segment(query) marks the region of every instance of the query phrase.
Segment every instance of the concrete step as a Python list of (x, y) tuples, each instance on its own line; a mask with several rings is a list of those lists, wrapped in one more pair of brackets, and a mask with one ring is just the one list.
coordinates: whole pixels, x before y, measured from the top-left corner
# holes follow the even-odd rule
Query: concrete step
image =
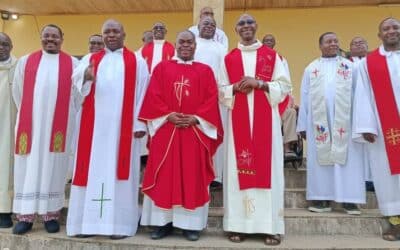
[[(374, 235), (380, 235), (382, 231), (385, 231), (388, 226), (387, 222), (377, 210), (373, 209), (361, 209), (362, 214), (360, 216), (348, 215), (341, 209), (334, 209), (333, 212), (325, 213), (314, 213), (304, 209), (285, 209), (284, 213), (285, 219), (285, 229), (287, 235), (353, 235), (357, 236)], [(224, 209), (222, 208), (211, 207), (209, 210), (208, 219), (208, 225), (206, 231), (214, 233), (223, 233), (223, 219)], [(60, 223), (64, 225), (66, 224), (67, 208), (65, 207), (62, 212)], [(41, 222), (40, 218), (36, 221)]]
[[(135, 236), (120, 240), (111, 240), (107, 237), (103, 236), (81, 239), (66, 236), (65, 227), (61, 227), (61, 232), (54, 234), (47, 234), (41, 226), (37, 225), (29, 234), (21, 236), (11, 234), (11, 229), (0, 229), (0, 250), (25, 250), (29, 249), (52, 250), (104, 250), (108, 249), (119, 250), (142, 249), (144, 250), (167, 249), (207, 249), (211, 250), (248, 249), (267, 249), (263, 242), (264, 238), (262, 235), (249, 235), (243, 243), (231, 243), (224, 235), (211, 233), (207, 232), (203, 232), (199, 240), (195, 242), (190, 242), (184, 239), (179, 231), (174, 232), (174, 234), (161, 240), (150, 240), (147, 230), (140, 230)], [(328, 236), (321, 236), (311, 235), (306, 237), (300, 236), (284, 235), (281, 245), (267, 248), (269, 249), (290, 249), (295, 250), (318, 249), (329, 250), (333, 249), (346, 250), (354, 249), (365, 250), (390, 250), (399, 249), (399, 242), (390, 242), (382, 240), (380, 236), (348, 236), (344, 235)]]
[[(333, 210), (333, 212), (327, 213), (314, 213), (304, 209), (285, 209), (285, 234), (290, 236), (303, 235), (309, 236), (312, 235), (351, 235), (356, 236), (377, 235), (381, 235), (381, 232), (386, 230), (388, 227), (387, 221), (382, 217), (378, 210), (372, 209), (361, 209), (362, 214), (360, 216), (348, 215), (342, 210)], [(209, 213), (207, 231), (218, 232), (223, 231), (222, 226), (223, 208), (210, 208)]]

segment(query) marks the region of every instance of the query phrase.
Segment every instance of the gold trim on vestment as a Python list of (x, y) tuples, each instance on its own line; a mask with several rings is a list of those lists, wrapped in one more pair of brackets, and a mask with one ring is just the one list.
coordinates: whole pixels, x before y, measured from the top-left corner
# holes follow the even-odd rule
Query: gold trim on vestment
[(53, 151), (56, 152), (62, 152), (62, 147), (64, 139), (64, 136), (62, 132), (60, 131), (59, 131), (55, 133), (53, 139)]
[(26, 132), (22, 132), (19, 137), (18, 144), (19, 154), (22, 155), (27, 154), (28, 138), (28, 136)]

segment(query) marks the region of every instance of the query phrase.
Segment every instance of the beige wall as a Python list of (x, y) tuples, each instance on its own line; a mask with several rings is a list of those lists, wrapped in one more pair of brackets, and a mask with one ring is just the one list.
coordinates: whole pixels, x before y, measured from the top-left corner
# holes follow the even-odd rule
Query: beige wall
[[(400, 7), (347, 7), (345, 8), (282, 9), (250, 10), (246, 12), (254, 15), (258, 23), (258, 36), (260, 40), (265, 33), (273, 33), (277, 40), (276, 49), (288, 59), (294, 85), (294, 93), (298, 100), (300, 83), (304, 67), (314, 58), (319, 56), (318, 43), (318, 36), (325, 31), (333, 31), (338, 34), (342, 48), (347, 50), (349, 42), (353, 36), (360, 35), (367, 39), (371, 49), (378, 45), (379, 41), (376, 35), (378, 23), (384, 18), (388, 16), (400, 17)], [(48, 23), (54, 23), (60, 25), (65, 32), (64, 50), (75, 55), (85, 54), (87, 50), (87, 39), (90, 34), (99, 33), (101, 26), (105, 19), (112, 17), (124, 23), (127, 36), (127, 46), (133, 49), (141, 47), (141, 35), (144, 30), (149, 29), (155, 21), (162, 21), (166, 23), (168, 30), (167, 39), (173, 41), (177, 32), (191, 25), (193, 21), (192, 11), (183, 13), (163, 13), (116, 15), (36, 16), (38, 28)], [(14, 43), (14, 54), (20, 56), (40, 47), (39, 34), (34, 16), (22, 16), (18, 21), (6, 21), (4, 27), (0, 21), (0, 28), (10, 35)], [(230, 47), (233, 48), (236, 44), (238, 39), (234, 31), (234, 26), (238, 17), (244, 11), (226, 11), (224, 19), (224, 29), (230, 39)]]

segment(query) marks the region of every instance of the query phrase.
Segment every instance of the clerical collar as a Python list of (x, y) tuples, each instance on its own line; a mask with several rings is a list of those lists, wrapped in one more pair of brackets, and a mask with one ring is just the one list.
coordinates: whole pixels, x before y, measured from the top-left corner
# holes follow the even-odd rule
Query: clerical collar
[(392, 51), (387, 51), (385, 50), (383, 45), (380, 45), (379, 48), (379, 52), (381, 55), (389, 57), (393, 55), (394, 54), (400, 54), (400, 50)]
[(338, 59), (339, 57), (340, 56), (328, 57), (322, 57), (321, 55), (321, 60), (324, 61), (334, 61)]
[(122, 53), (123, 52), (123, 48), (117, 49), (113, 51), (112, 52), (109, 48), (105, 47), (105, 52), (108, 53)]
[(0, 61), (0, 64), (9, 64), (10, 63), (12, 59), (12, 55), (10, 55), (8, 59), (3, 61)]
[(154, 44), (163, 44), (165, 41), (166, 40), (153, 40)]
[(244, 45), (239, 42), (238, 44), (238, 48), (243, 51), (252, 51), (256, 50), (262, 46), (262, 43), (258, 40), (256, 40), (256, 42), (250, 45)]
[(60, 54), (58, 53), (49, 53), (44, 50), (42, 50), (43, 55), (48, 56), (57, 56)]
[(192, 65), (192, 64), (194, 60), (185, 61), (181, 59), (175, 55), (175, 56), (172, 57), (172, 60), (176, 60), (178, 64), (187, 64)]

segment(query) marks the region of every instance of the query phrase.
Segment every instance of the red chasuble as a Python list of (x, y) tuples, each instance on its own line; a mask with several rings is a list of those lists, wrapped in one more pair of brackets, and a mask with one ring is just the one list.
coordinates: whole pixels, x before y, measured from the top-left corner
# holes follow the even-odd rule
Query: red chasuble
[(378, 48), (367, 56), (367, 67), (374, 95), (380, 122), (381, 122), (382, 132), (384, 139), (386, 150), (392, 176), (393, 175), (400, 174), (400, 117), (395, 98), (388, 68), (387, 62), (385, 56), (380, 55)]
[(146, 95), (138, 118), (147, 122), (168, 115), (173, 112), (195, 115), (202, 118), (210, 124), (217, 128), (218, 136), (216, 140), (209, 138), (196, 126), (185, 128), (176, 128), (174, 124), (167, 121), (158, 129), (151, 139), (148, 160), (144, 175), (142, 191), (153, 200), (156, 206), (165, 209), (170, 209), (174, 206), (181, 206), (186, 209), (193, 210), (206, 204), (209, 200), (209, 194), (208, 189), (209, 185), (214, 178), (214, 174), (212, 158), (218, 146), (222, 141), (223, 133), (218, 104), (218, 94), (217, 85), (211, 68), (203, 64), (195, 62), (191, 65), (185, 64), (179, 64), (174, 60), (160, 62), (154, 69)]
[[(235, 99), (234, 106), (232, 110), (232, 123), (237, 166), (239, 185), (241, 190), (253, 188), (262, 188), (267, 189), (271, 188), (271, 167), (272, 145), (272, 109), (264, 91), (255, 88), (254, 93), (254, 116), (252, 133), (251, 135), (247, 95), (242, 93), (235, 93)], [(257, 51), (256, 72), (255, 78), (270, 82), (274, 71), (275, 60), (278, 53), (265, 46), (261, 46)], [(225, 63), (230, 83), (233, 84), (241, 80), (244, 75), (244, 70), (242, 56), (240, 50), (236, 48), (229, 53), (225, 58)]]
[[(125, 68), (124, 83), (124, 90), (121, 120), (121, 128), (119, 142), (119, 150), (117, 172), (117, 178), (120, 180), (128, 180), (131, 158), (131, 151), (133, 127), (133, 117), (136, 80), (136, 58), (133, 52), (124, 47), (123, 50), (123, 56)], [(90, 161), (95, 115), (95, 82), (93, 82), (90, 93), (85, 99), (82, 109), (82, 114), (79, 137), (76, 167), (73, 185), (80, 186), (86, 186), (87, 184)], [(97, 75), (98, 66), (105, 54), (105, 49), (92, 55), (90, 59), (94, 66), (94, 73)]]
[[(151, 67), (153, 58), (154, 42), (153, 42), (146, 44), (142, 49), (142, 57), (145, 59), (148, 66), (148, 69), (151, 74)], [(170, 43), (166, 41), (165, 41), (163, 45), (162, 52), (162, 61), (165, 60), (169, 60), (174, 56), (175, 50), (174, 46)]]
[[(67, 129), (70, 99), (71, 86), (72, 82), (71, 78), (73, 69), (71, 56), (61, 51), (60, 50), (59, 57), (58, 88), (51, 135), (50, 152), (64, 152), (65, 150), (66, 133)], [(38, 51), (29, 55), (25, 66), (23, 91), (21, 105), (19, 113), (19, 121), (17, 131), (16, 144), (15, 153), (21, 155), (29, 154), (31, 149), (32, 137), (32, 117), (34, 93), (37, 72), (42, 56), (42, 51)]]

